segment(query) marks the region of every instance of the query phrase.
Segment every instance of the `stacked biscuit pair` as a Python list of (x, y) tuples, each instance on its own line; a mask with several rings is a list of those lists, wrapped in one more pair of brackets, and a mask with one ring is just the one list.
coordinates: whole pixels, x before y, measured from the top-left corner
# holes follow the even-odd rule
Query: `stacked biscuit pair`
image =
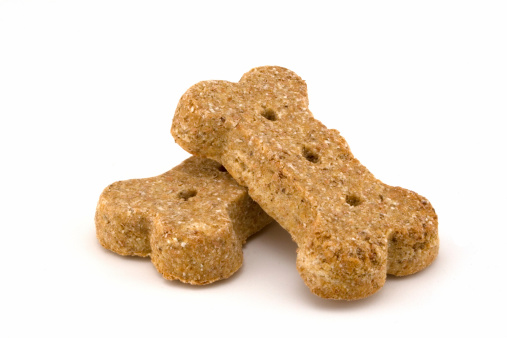
[(176, 110), (171, 131), (177, 143), (189, 152), (200, 157), (192, 157), (167, 173), (154, 178), (116, 182), (105, 189), (100, 198), (95, 219), (99, 241), (106, 248), (123, 255), (150, 256), (155, 266), (164, 277), (194, 284), (205, 284), (228, 277), (242, 265), (241, 247), (247, 237), (263, 228), (274, 219), (289, 232), (298, 245), (297, 266), (302, 278), (311, 291), (324, 298), (353, 300), (367, 297), (382, 288), (387, 274), (401, 276), (416, 273), (431, 264), (438, 252), (438, 226), (437, 215), (428, 200), (412, 191), (383, 184), (353, 157), (346, 142), (336, 130), (327, 128), (315, 118), (309, 110), (306, 84), (298, 75), (282, 67), (260, 67), (247, 72), (238, 83), (223, 81), (204, 81), (192, 86), (181, 98)]

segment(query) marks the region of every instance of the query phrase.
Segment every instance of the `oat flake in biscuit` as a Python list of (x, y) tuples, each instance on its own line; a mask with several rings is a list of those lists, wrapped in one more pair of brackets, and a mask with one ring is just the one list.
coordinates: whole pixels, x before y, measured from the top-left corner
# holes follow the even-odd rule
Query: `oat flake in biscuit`
[(387, 274), (401, 276), (415, 273), (427, 267), (437, 256), (439, 243), (438, 238), (437, 215), (427, 199), (409, 190), (384, 184), (375, 178), (351, 153), (346, 142), (337, 130), (327, 128), (309, 112), (306, 83), (292, 71), (279, 67), (260, 67), (247, 72), (238, 83), (223, 81), (204, 81), (193, 86), (181, 97), (173, 120), (172, 133), (177, 143), (192, 154), (209, 157), (221, 163), (239, 183), (248, 187), (250, 196), (271, 216), (289, 231), (298, 246), (297, 267), (304, 281), (315, 294), (325, 298), (354, 300), (369, 296), (383, 287)]
[(248, 237), (260, 230), (273, 220), (248, 196), (247, 189), (238, 185), (219, 163), (203, 158), (191, 157), (178, 166), (162, 175), (156, 177), (115, 182), (106, 188), (100, 196), (95, 216), (96, 230), (99, 241), (105, 248), (122, 255), (150, 256), (153, 263), (165, 279), (177, 279), (183, 282), (193, 284), (207, 284), (230, 276), (239, 269), (242, 263), (242, 246)]

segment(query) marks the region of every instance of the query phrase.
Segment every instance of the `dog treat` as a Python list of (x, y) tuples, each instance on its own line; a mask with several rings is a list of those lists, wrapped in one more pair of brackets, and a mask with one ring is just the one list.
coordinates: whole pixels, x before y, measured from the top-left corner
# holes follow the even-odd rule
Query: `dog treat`
[(260, 67), (247, 72), (238, 83), (223, 81), (204, 81), (193, 86), (182, 96), (177, 107), (171, 130), (176, 142), (190, 153), (211, 158), (221, 163), (240, 184), (248, 187), (250, 196), (271, 216), (287, 230), (298, 245), (297, 267), (304, 281), (315, 294), (325, 298), (353, 300), (369, 296), (383, 287), (387, 274), (401, 276), (415, 273), (428, 266), (438, 254), (438, 227), (437, 215), (428, 200), (412, 191), (387, 185), (379, 181), (352, 155), (347, 144), (337, 130), (327, 128), (312, 116), (309, 110), (306, 83), (292, 71), (279, 67)]
[(177, 279), (183, 282), (193, 284), (207, 284), (230, 276), (239, 269), (242, 263), (242, 246), (248, 237), (273, 221), (248, 195), (246, 188), (239, 186), (220, 164), (205, 158), (191, 157), (178, 166), (161, 175), (156, 177), (115, 182), (107, 187), (100, 196), (95, 217), (97, 237), (103, 247), (121, 255), (149, 256), (157, 269), (167, 279)]

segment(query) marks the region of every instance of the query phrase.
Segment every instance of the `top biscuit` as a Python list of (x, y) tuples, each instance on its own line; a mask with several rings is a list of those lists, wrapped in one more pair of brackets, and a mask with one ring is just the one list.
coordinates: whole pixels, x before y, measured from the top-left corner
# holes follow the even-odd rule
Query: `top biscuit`
[(436, 214), (427, 199), (409, 190), (389, 186), (376, 179), (351, 153), (346, 142), (336, 130), (327, 128), (314, 118), (308, 107), (307, 87), (304, 81), (292, 71), (279, 67), (260, 67), (247, 72), (238, 83), (223, 81), (205, 81), (192, 86), (181, 98), (173, 120), (172, 133), (177, 143), (193, 154), (209, 157), (222, 163), (228, 171), (239, 183), (248, 187), (250, 196), (271, 216), (287, 229), (298, 244), (298, 269), (305, 282), (315, 294), (326, 298), (343, 299), (356, 299), (368, 296), (380, 289), (385, 282), (386, 274), (405, 275), (417, 272), (429, 265), (438, 253), (438, 223)]

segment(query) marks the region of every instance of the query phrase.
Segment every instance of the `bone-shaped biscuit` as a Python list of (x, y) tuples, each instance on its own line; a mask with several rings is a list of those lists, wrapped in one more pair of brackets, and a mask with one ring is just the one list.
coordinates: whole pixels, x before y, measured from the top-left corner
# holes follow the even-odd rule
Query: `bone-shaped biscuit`
[(177, 279), (183, 282), (193, 284), (207, 284), (230, 276), (239, 269), (242, 263), (242, 246), (248, 237), (273, 221), (248, 195), (246, 188), (239, 186), (220, 164), (211, 160), (197, 157), (191, 157), (178, 166), (160, 176), (116, 182), (107, 187), (100, 196), (95, 217), (97, 238), (103, 247), (122, 255), (150, 256), (153, 263), (165, 279)]
[(238, 83), (223, 81), (204, 81), (192, 86), (181, 98), (176, 110), (171, 130), (176, 142), (190, 153), (208, 157), (220, 162), (239, 183), (248, 187), (250, 196), (271, 216), (287, 230), (298, 245), (297, 267), (304, 281), (315, 294), (325, 298), (353, 300), (369, 296), (382, 287), (388, 274), (400, 276), (414, 273), (428, 266), (435, 258), (438, 252), (437, 216), (428, 200), (412, 191), (386, 185), (375, 178), (351, 153), (346, 142), (336, 130), (328, 129), (309, 112), (306, 83), (292, 71), (279, 67), (260, 67), (247, 72)]

